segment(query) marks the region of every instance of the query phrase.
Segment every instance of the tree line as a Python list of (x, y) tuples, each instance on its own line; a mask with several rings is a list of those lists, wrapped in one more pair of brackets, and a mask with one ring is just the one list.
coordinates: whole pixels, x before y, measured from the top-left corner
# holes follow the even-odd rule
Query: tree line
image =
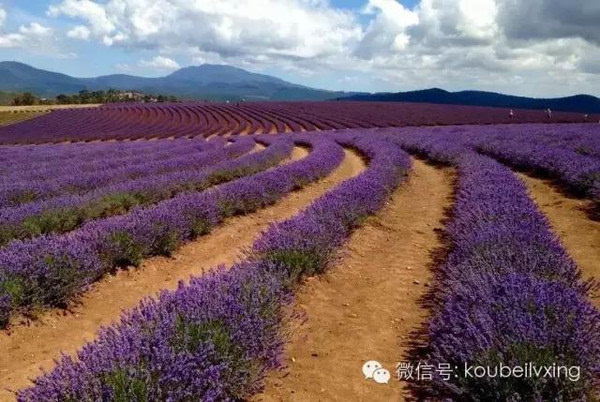
[(137, 91), (127, 91), (111, 89), (107, 91), (93, 91), (83, 90), (76, 94), (61, 94), (53, 98), (38, 97), (29, 92), (14, 95), (10, 103), (13, 106), (45, 105), (62, 104), (95, 104), (125, 102), (160, 102), (178, 102), (178, 98), (171, 95), (164, 95), (160, 94), (156, 96), (142, 93)]

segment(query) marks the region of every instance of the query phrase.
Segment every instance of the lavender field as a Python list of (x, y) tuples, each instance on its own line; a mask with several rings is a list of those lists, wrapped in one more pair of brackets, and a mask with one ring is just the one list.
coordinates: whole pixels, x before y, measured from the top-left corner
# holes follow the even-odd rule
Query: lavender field
[[(343, 102), (189, 103), (157, 105), (134, 104), (58, 110), (0, 128), (0, 377), (1, 399), (27, 401), (424, 400), (489, 401), (592, 401), (600, 399), (600, 127), (594, 115), (584, 122), (579, 114), (517, 110), (514, 118), (503, 109), (416, 104)], [(369, 381), (360, 368), (372, 359), (381, 363)], [(517, 372), (516, 367), (530, 367), (529, 375)], [(502, 376), (499, 367), (511, 368), (510, 375)]]

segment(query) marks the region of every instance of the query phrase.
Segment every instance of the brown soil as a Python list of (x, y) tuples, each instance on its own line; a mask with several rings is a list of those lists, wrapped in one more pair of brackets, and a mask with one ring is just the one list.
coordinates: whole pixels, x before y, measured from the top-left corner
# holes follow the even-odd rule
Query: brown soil
[(0, 127), (18, 123), (27, 120), (46, 114), (46, 112), (29, 112), (25, 113), (17, 112), (6, 112), (0, 111)]
[[(328, 177), (286, 197), (275, 205), (246, 216), (236, 217), (216, 228), (207, 236), (184, 246), (171, 258), (156, 257), (146, 260), (140, 268), (122, 271), (95, 284), (91, 290), (82, 296), (81, 303), (69, 312), (55, 311), (32, 323), (14, 326), (9, 334), (5, 332), (0, 335), (0, 400), (11, 400), (15, 396), (4, 389), (16, 390), (30, 385), (29, 379), (39, 374), (39, 368), (50, 369), (53, 365), (53, 359), (59, 358), (61, 353), (72, 354), (86, 342), (92, 340), (99, 328), (117, 320), (123, 310), (136, 306), (142, 298), (154, 295), (162, 289), (175, 289), (179, 280), (187, 280), (192, 275), (197, 275), (220, 264), (231, 264), (239, 258), (243, 249), (251, 245), (256, 236), (268, 227), (270, 223), (291, 217), (340, 182), (360, 173), (364, 168), (364, 163), (358, 155), (346, 150), (346, 157), (340, 166)], [(300, 159), (309, 153), (304, 149), (295, 148), (292, 159)]]
[(0, 112), (11, 112), (15, 113), (22, 112), (31, 112), (48, 111), (61, 109), (84, 108), (92, 108), (101, 106), (104, 104), (71, 104), (69, 105), (43, 105), (21, 106), (0, 106)]
[[(445, 215), (445, 208), (451, 203), (453, 178), (450, 170), (440, 170), (415, 159), (413, 173), (408, 181), (398, 189), (386, 207), (352, 236), (347, 247), (348, 253), (339, 266), (322, 276), (309, 279), (299, 290), (294, 307), (304, 318), (290, 323), (290, 338), (284, 357), (287, 368), (268, 376), (264, 393), (256, 396), (254, 401), (390, 401), (404, 399), (407, 395), (406, 385), (395, 380), (395, 365), (404, 360), (409, 348), (412, 333), (418, 330), (427, 319), (427, 309), (421, 306), (432, 277), (429, 267), (432, 263), (432, 254), (441, 245), (436, 232)], [(376, 360), (391, 372), (392, 378), (388, 384), (379, 384), (364, 378), (361, 367), (367, 360)]]
[[(296, 147), (293, 151), (293, 153), (289, 161), (293, 161), (297, 159), (294, 158), (298, 156), (303, 152), (309, 152), (304, 148)], [(249, 153), (251, 154), (256, 153), (262, 151), (266, 149), (266, 146), (262, 144), (258, 143), (256, 143), (254, 147)]]
[[(571, 198), (563, 194), (546, 181), (518, 173), (519, 177), (526, 183), (533, 199), (549, 220), (555, 232), (559, 237), (571, 256), (582, 271), (583, 277), (587, 279), (592, 278), (600, 280), (600, 222), (590, 220), (586, 212), (590, 207), (591, 201)], [(592, 297), (592, 302), (600, 308), (600, 295), (597, 291)]]

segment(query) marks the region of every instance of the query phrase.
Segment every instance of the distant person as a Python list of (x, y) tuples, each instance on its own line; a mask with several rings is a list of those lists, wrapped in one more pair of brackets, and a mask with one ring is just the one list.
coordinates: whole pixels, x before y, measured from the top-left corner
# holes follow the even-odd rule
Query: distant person
[(551, 119), (552, 117), (552, 111), (549, 107), (546, 111), (548, 118)]
[(585, 114), (584, 116), (584, 120), (587, 121), (589, 116), (587, 115), (589, 114)]
[(514, 117), (514, 111), (511, 109), (509, 113), (510, 118), (513, 119)]

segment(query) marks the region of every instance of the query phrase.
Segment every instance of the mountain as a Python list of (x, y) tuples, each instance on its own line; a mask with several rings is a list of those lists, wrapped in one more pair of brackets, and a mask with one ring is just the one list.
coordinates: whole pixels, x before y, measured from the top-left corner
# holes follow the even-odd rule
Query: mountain
[(437, 88), (425, 90), (393, 93), (358, 94), (341, 98), (337, 100), (372, 101), (397, 102), (408, 102), (442, 104), (467, 105), (527, 109), (550, 109), (558, 111), (589, 113), (600, 113), (600, 99), (590, 95), (580, 95), (558, 98), (534, 98), (506, 95), (497, 93), (480, 91), (470, 91), (450, 92)]
[(295, 84), (267, 75), (252, 73), (245, 70), (225, 65), (214, 65), (206, 64), (199, 66), (183, 68), (164, 77), (150, 78), (121, 74), (103, 76), (92, 78), (77, 78), (62, 74), (36, 69), (28, 65), (16, 62), (0, 62), (0, 90), (16, 92), (24, 92), (28, 91), (40, 96), (52, 97), (62, 93), (68, 94), (86, 90), (104, 90), (113, 89), (138, 91), (154, 94), (176, 95), (181, 98), (189, 99), (236, 100), (242, 99), (257, 100), (322, 100), (352, 95), (356, 93), (337, 92), (315, 89)]
[(0, 62), (0, 91), (11, 92), (30, 92), (43, 97), (53, 97), (61, 93), (68, 94), (76, 93), (82, 90), (105, 90), (112, 89), (138, 91), (151, 94), (175, 95), (182, 99), (241, 100), (346, 100), (400, 102), (419, 102), (439, 104), (450, 104), (532, 109), (547, 109), (588, 113), (600, 113), (600, 99), (589, 95), (577, 95), (563, 98), (543, 99), (513, 96), (489, 92), (473, 91), (450, 92), (437, 88), (410, 92), (369, 94), (365, 93), (327, 91), (291, 83), (272, 76), (254, 73), (233, 66), (208, 64), (183, 68), (163, 77), (151, 78), (121, 74), (109, 75), (92, 78), (76, 78), (63, 74), (41, 70), (19, 62)]
[(86, 88), (78, 79), (63, 74), (37, 69), (25, 64), (16, 62), (0, 62), (0, 90), (12, 92), (32, 92), (41, 96), (46, 96), (55, 95), (62, 92), (74, 93)]
[(239, 83), (256, 82), (254, 83), (276, 84), (286, 86), (290, 85), (294, 86), (298, 86), (268, 75), (252, 73), (242, 69), (226, 65), (215, 65), (206, 64), (199, 66), (194, 66), (183, 68), (174, 72), (165, 78), (175, 81), (186, 81), (204, 85), (218, 82)]

